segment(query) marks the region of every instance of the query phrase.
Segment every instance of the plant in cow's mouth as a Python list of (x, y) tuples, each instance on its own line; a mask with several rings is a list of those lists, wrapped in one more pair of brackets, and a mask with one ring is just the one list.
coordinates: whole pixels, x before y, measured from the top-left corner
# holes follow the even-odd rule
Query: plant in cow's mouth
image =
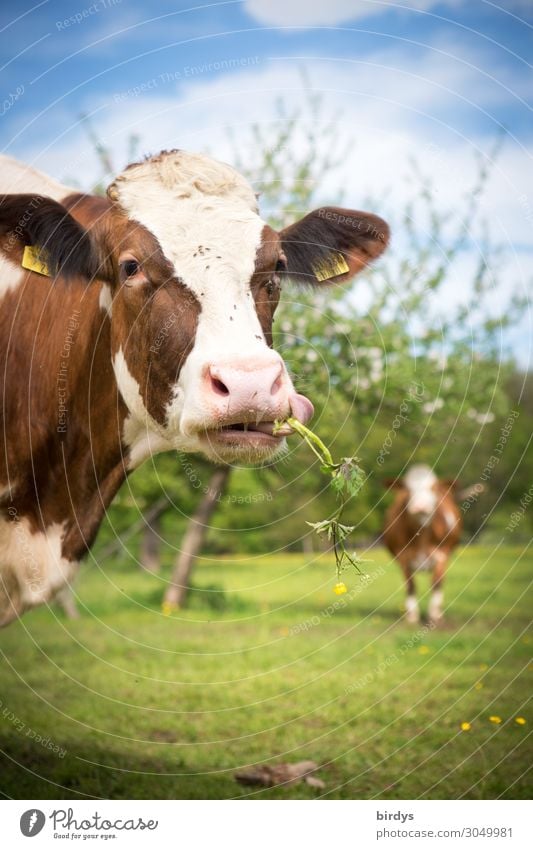
[(334, 589), (335, 593), (339, 595), (346, 592), (346, 586), (340, 579), (341, 573), (352, 565), (360, 575), (363, 561), (355, 552), (349, 552), (346, 543), (349, 536), (355, 528), (341, 522), (347, 503), (358, 494), (365, 481), (365, 473), (358, 464), (358, 458), (354, 456), (341, 458), (340, 462), (334, 462), (330, 450), (316, 434), (294, 417), (290, 417), (285, 420), (275, 422), (273, 432), (278, 433), (286, 424), (302, 438), (321, 462), (321, 471), (330, 478), (329, 486), (336, 496), (337, 507), (330, 517), (318, 522), (306, 522), (318, 535), (324, 537), (332, 544), (335, 557), (337, 582)]

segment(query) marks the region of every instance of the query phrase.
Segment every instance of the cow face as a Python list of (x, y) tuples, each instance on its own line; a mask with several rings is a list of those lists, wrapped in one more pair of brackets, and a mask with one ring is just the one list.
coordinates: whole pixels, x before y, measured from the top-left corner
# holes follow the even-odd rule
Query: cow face
[[(397, 490), (402, 512), (405, 512), (415, 527), (427, 526), (433, 519), (438, 508), (451, 497), (451, 503), (454, 503), (453, 494), (459, 484), (456, 479), (439, 479), (428, 465), (418, 464), (411, 467), (404, 477), (384, 480), (385, 487)], [(449, 506), (444, 505), (444, 517), (449, 527), (454, 527), (457, 522), (455, 515)]]
[[(101, 286), (100, 303), (111, 323), (111, 357), (119, 391), (129, 411), (123, 433), (134, 466), (149, 452), (172, 447), (187, 451), (200, 451), (215, 461), (264, 461), (284, 448), (284, 436), (272, 434), (274, 421), (292, 414), (305, 423), (312, 415), (312, 402), (296, 392), (281, 357), (271, 349), (272, 322), (283, 283), (290, 278), (312, 285), (345, 281), (383, 251), (388, 239), (388, 228), (381, 219), (364, 213), (332, 208), (320, 209), (279, 233), (271, 229), (258, 215), (256, 196), (247, 181), (228, 166), (206, 157), (173, 151), (129, 167), (108, 189), (109, 206), (99, 220), (82, 232), (68, 215), (46, 239), (39, 237), (61, 274), (82, 273)], [(65, 234), (74, 223), (76, 228), (66, 240), (71, 250), (56, 251), (58, 232)], [(75, 242), (83, 261), (76, 263)]]
[(398, 490), (400, 495), (403, 499), (403, 508), (414, 523), (420, 526), (427, 524), (430, 520), (439, 502), (439, 481), (435, 474), (429, 466), (420, 464), (412, 466), (403, 478), (386, 481), (387, 485)]
[(435, 474), (428, 466), (421, 465), (417, 465), (410, 468), (404, 478), (404, 484), (408, 494), (407, 507), (408, 513), (422, 523), (428, 519), (433, 514), (438, 502), (438, 494), (437, 490), (438, 480)]

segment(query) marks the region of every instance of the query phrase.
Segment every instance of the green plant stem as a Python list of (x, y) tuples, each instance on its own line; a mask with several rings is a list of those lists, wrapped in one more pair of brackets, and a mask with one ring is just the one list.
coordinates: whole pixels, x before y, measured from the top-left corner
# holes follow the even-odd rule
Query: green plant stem
[[(286, 424), (304, 440), (322, 464), (321, 471), (330, 477), (330, 484), (335, 486), (338, 507), (328, 519), (317, 523), (307, 523), (314, 529), (317, 534), (327, 534), (328, 538), (332, 541), (335, 558), (337, 579), (339, 583), (341, 573), (346, 567), (346, 561), (352, 565), (361, 573), (359, 566), (360, 560), (355, 553), (351, 556), (346, 549), (345, 540), (351, 530), (348, 526), (342, 528), (342, 536), (338, 534), (340, 521), (347, 502), (356, 494), (350, 484), (353, 480), (353, 474), (361, 474), (355, 457), (345, 458), (339, 463), (334, 462), (331, 452), (317, 435), (293, 416), (283, 421), (275, 422), (273, 432), (277, 433)], [(339, 485), (334, 485), (338, 477)]]
[[(320, 438), (294, 417), (290, 417), (285, 422), (302, 437), (320, 460), (327, 465), (334, 467), (332, 455), (329, 450), (324, 444)], [(318, 452), (315, 448), (318, 447)]]

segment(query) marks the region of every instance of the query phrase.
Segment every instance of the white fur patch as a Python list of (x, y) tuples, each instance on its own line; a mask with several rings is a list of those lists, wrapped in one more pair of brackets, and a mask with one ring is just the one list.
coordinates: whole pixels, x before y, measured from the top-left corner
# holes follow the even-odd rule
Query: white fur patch
[(448, 554), (443, 550), (437, 548), (433, 551), (432, 556), (436, 564), (445, 564), (448, 558)]
[(404, 480), (405, 484), (409, 489), (414, 491), (420, 487), (425, 488), (431, 486), (437, 482), (437, 478), (434, 472), (428, 465), (419, 464), (411, 467), (406, 474)]
[(406, 615), (407, 621), (411, 623), (415, 623), (419, 621), (420, 615), (418, 602), (416, 596), (409, 595), (406, 599)]
[(0, 298), (11, 291), (15, 291), (23, 282), (27, 272), (21, 266), (17, 266), (13, 263), (6, 259), (4, 255), (0, 252)]
[(443, 613), (442, 609), (443, 603), (443, 592), (440, 590), (435, 590), (431, 595), (430, 600), (428, 614), (431, 621), (435, 622), (439, 621), (442, 617)]
[(113, 360), (113, 367), (119, 391), (131, 414), (128, 420), (140, 427), (144, 425), (147, 429), (155, 431), (160, 431), (161, 429), (157, 422), (152, 418), (145, 407), (140, 388), (138, 383), (132, 375), (127, 364), (122, 348), (119, 349)]
[(404, 478), (404, 483), (408, 490), (409, 494), (408, 511), (415, 514), (420, 513), (425, 513), (429, 515), (434, 511), (437, 505), (437, 494), (433, 486), (437, 483), (437, 477), (429, 466), (423, 465), (415, 465), (409, 469)]
[(72, 578), (77, 564), (63, 558), (61, 552), (62, 539), (64, 530), (62, 524), (52, 524), (45, 532), (32, 533), (26, 518), (22, 517), (12, 521), (0, 520), (0, 624), (6, 624), (26, 610), (48, 601)]
[(138, 383), (130, 372), (121, 347), (113, 360), (113, 367), (119, 391), (130, 412), (124, 422), (122, 436), (124, 445), (129, 449), (128, 469), (132, 470), (136, 468), (149, 457), (161, 452), (171, 450), (200, 450), (196, 443), (191, 447), (176, 433), (172, 439), (170, 431), (160, 425), (149, 413), (144, 403)]
[(434, 555), (428, 552), (421, 550), (414, 556), (411, 563), (413, 571), (426, 571), (433, 568), (435, 564), (435, 560)]
[(6, 155), (0, 155), (0, 194), (8, 194), (31, 193), (40, 194), (59, 201), (77, 190), (60, 183), (42, 172)]
[(99, 304), (100, 308), (106, 312), (111, 318), (112, 314), (112, 295), (111, 288), (108, 284), (104, 283), (101, 287), (99, 297)]
[(450, 530), (454, 528), (458, 521), (457, 515), (453, 513), (450, 509), (444, 509), (444, 518)]
[[(134, 469), (150, 455), (150, 444), (153, 440), (157, 441), (163, 439), (164, 435), (160, 426), (150, 415), (146, 409), (138, 383), (132, 375), (129, 369), (121, 347), (113, 359), (113, 367), (119, 391), (130, 412), (123, 425), (123, 442), (131, 450), (127, 468)], [(167, 445), (159, 450), (168, 450), (171, 446)]]
[(14, 480), (10, 480), (9, 482), (0, 483), (0, 501), (5, 500), (9, 500), (12, 498), (18, 484), (18, 482)]

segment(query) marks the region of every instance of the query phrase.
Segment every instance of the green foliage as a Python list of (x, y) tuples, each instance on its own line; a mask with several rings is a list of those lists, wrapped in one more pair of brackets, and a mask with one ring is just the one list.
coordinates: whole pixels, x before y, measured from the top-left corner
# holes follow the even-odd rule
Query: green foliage
[(336, 495), (337, 507), (331, 516), (325, 520), (307, 523), (319, 537), (325, 537), (331, 545), (334, 551), (337, 580), (337, 590), (344, 591), (344, 585), (340, 583), (340, 574), (351, 565), (360, 573), (362, 561), (355, 552), (350, 553), (346, 546), (346, 541), (355, 528), (341, 523), (347, 503), (358, 494), (365, 481), (365, 474), (358, 464), (358, 457), (345, 457), (339, 462), (335, 463), (329, 450), (317, 434), (293, 417), (290, 417), (283, 422), (275, 422), (274, 433), (279, 432), (286, 424), (303, 439), (321, 463), (320, 471), (327, 476), (330, 490)]

